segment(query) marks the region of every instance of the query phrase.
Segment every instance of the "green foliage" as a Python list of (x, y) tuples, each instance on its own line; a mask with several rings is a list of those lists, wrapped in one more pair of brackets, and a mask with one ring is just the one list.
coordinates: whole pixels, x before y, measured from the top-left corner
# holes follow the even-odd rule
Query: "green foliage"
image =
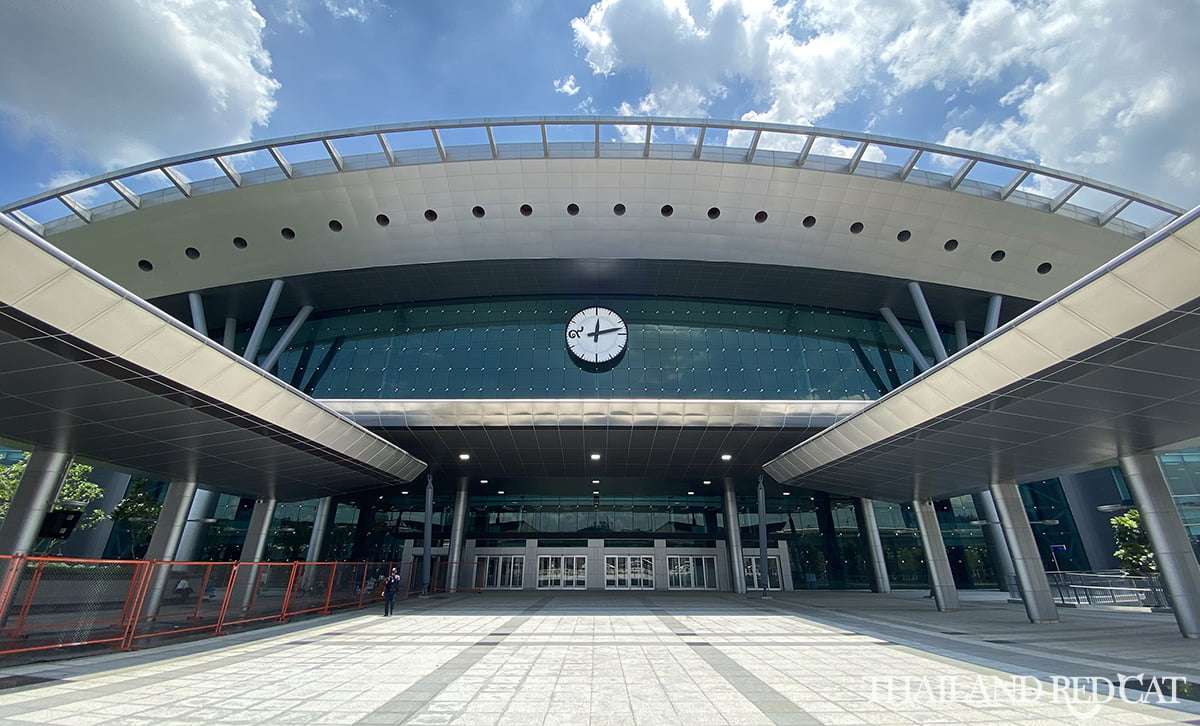
[[(68, 468), (65, 478), (53, 505), (54, 509), (84, 509), (84, 514), (75, 528), (82, 530), (92, 528), (107, 518), (107, 514), (99, 509), (87, 510), (87, 505), (104, 496), (103, 488), (88, 480), (94, 467), (80, 464), (71, 464)], [(27, 459), (10, 465), (0, 465), (0, 518), (7, 516), (9, 506), (26, 468)]]
[(129, 531), (131, 538), (130, 546), (131, 556), (138, 543), (149, 538), (157, 521), (162, 505), (158, 498), (146, 490), (144, 481), (137, 480), (131, 492), (114, 507), (112, 517), (114, 522), (123, 526)]
[(1157, 571), (1157, 565), (1146, 533), (1141, 526), (1140, 515), (1138, 509), (1132, 509), (1110, 519), (1117, 546), (1114, 554), (1125, 574), (1132, 576), (1144, 576)]

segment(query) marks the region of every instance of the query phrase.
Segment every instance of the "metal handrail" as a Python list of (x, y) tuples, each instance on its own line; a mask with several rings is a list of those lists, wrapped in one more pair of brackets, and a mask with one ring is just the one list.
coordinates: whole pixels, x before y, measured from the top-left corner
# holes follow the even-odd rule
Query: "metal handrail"
[[(878, 135), (814, 127), (755, 122), (662, 117), (606, 116), (540, 116), (430, 121), (368, 126), (291, 136), (234, 145), (154, 161), (91, 177), (0, 206), (0, 213), (8, 213), (37, 233), (73, 218), (90, 225), (96, 218), (132, 212), (150, 205), (298, 177), (340, 173), (349, 170), (450, 162), (480, 158), (479, 153), (496, 159), (541, 158), (626, 158), (637, 153), (646, 158), (688, 158), (757, 165), (820, 169), (827, 172), (883, 178), (1005, 202), (1017, 202), (1050, 214), (1071, 216), (1074, 220), (1141, 238), (1148, 229), (1122, 216), (1137, 207), (1167, 214), (1167, 220), (1185, 210), (1148, 196), (1072, 173), (1026, 162), (949, 146)], [(540, 142), (496, 143), (495, 129), (528, 128), (540, 130)], [(337, 148), (336, 142), (374, 136), (379, 152), (347, 157)], [(294, 163), (287, 160), (285, 148), (321, 143), (328, 158)], [(487, 144), (448, 145), (440, 132), (469, 129), (486, 132)], [(979, 163), (1010, 170), (1014, 175), (1003, 186), (972, 179)], [(601, 141), (602, 127), (644, 129), (644, 142)], [(1113, 200), (1103, 211), (1067, 203), (1085, 189), (1100, 192)], [(865, 152), (871, 147), (905, 152), (907, 158), (901, 165), (862, 161)], [(553, 127), (592, 127), (592, 140), (549, 141)], [(943, 173), (915, 169), (925, 154), (956, 159), (959, 165)], [(430, 146), (395, 149), (388, 137), (403, 134), (428, 134)], [(52, 200), (65, 210), (62, 216), (39, 223), (27, 210)], [(1021, 189), (1039, 178), (1067, 185), (1051, 198)], [(696, 136), (695, 143), (655, 142), (655, 130), (677, 129)], [(199, 162), (212, 162), (216, 172), (211, 178), (193, 182), (182, 167)], [(775, 133), (795, 140), (781, 149), (764, 149), (762, 135)], [(822, 142), (853, 144), (846, 154), (818, 155)], [(99, 188), (120, 198), (91, 205), (85, 198)], [(135, 178), (144, 183), (152, 179), (152, 189), (138, 193), (127, 182)], [(708, 130), (732, 132), (720, 143)], [(750, 138), (747, 147), (730, 143), (744, 135)]]

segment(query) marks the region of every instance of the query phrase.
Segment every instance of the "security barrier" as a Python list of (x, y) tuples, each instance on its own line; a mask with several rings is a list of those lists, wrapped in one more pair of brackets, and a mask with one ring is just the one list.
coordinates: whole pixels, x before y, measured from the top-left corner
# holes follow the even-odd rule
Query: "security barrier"
[(274, 620), (284, 622), (299, 614), (327, 614), (339, 608), (360, 607), (380, 601), (383, 576), (395, 567), (403, 583), (398, 599), (410, 597), (411, 570), (409, 564), (386, 562), (296, 562), (292, 563), (244, 562), (185, 562), (77, 559), (56, 557), (0, 556), (0, 656), (88, 645), (107, 645), (118, 650), (140, 648), (180, 635), (200, 636), (225, 634), (231, 627)]

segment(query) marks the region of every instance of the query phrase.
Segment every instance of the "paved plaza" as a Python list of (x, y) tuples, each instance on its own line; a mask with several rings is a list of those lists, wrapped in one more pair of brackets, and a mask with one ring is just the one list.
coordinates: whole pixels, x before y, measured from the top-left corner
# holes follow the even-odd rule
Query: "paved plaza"
[[(1182, 699), (1176, 705), (1158, 706), (1133, 701), (1170, 701), (1170, 676), (1200, 684), (1200, 642), (1181, 639), (1171, 616), (1138, 612), (1062, 610), (1062, 624), (1030, 626), (1020, 605), (1009, 604), (997, 593), (965, 593), (962, 611), (940, 614), (921, 593), (804, 592), (744, 597), (724, 593), (490, 592), (408, 600), (390, 617), (366, 610), (184, 644), (42, 664), (0, 667), (0, 722), (7, 724), (410, 724), (894, 724), (917, 723), (1121, 724), (1200, 723), (1200, 703)], [(1141, 690), (1107, 688), (1119, 675), (1142, 675)], [(1098, 677), (1099, 692), (1073, 688), (1087, 677)]]

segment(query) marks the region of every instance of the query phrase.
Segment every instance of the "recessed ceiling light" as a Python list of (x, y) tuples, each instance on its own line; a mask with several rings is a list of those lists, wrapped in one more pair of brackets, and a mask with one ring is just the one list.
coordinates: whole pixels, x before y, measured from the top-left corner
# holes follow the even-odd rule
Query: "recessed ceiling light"
[(696, 493), (693, 491), (688, 491), (687, 494), (689, 495), (693, 495)]
[(713, 481), (709, 480), (705, 480), (701, 483), (704, 485), (711, 485)]
[(783, 496), (790, 496), (791, 492), (789, 491), (785, 491), (781, 494), (783, 494)]
[(602, 456), (598, 453), (594, 453), (590, 455), (590, 459), (594, 461), (599, 460)]
[(465, 461), (470, 459), (470, 454), (468, 453), (462, 453), (460, 454), (459, 455), (459, 459)]
[(722, 454), (720, 457), (722, 461), (729, 461), (733, 458), (731, 454)]
[(407, 495), (410, 493), (407, 491), (401, 491), (400, 493), (403, 495)]
[(497, 493), (499, 495), (504, 495), (506, 491), (502, 490), (498, 490)]
[(488, 484), (489, 482), (489, 480), (485, 479), (481, 479), (480, 482), (480, 484)]
[(600, 483), (600, 480), (596, 479), (594, 479), (590, 482), (595, 485)]
[(591, 493), (594, 495), (598, 496), (600, 493), (600, 492), (595, 490)]

